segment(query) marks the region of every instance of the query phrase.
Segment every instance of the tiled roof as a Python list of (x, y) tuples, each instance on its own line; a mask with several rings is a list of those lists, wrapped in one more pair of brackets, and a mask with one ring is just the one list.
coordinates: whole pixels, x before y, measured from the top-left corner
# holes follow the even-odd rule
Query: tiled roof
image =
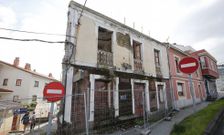
[(31, 74), (34, 75), (44, 78), (54, 81), (59, 81), (54, 78), (43, 75), (38, 73), (31, 70), (27, 70), (21, 67), (18, 67), (8, 63), (0, 60), (0, 65), (1, 63), (16, 69), (19, 69), (20, 70)]

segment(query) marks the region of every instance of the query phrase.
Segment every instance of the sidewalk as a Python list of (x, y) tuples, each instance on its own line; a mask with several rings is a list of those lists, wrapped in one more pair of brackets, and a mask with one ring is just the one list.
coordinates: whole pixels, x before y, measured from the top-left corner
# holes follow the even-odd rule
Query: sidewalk
[[(172, 119), (171, 121), (163, 121), (152, 127), (151, 131), (152, 131), (150, 135), (170, 135), (170, 133), (172, 129), (175, 124), (180, 122), (185, 118), (190, 115), (194, 113), (193, 107), (190, 107), (180, 110), (180, 112), (176, 113), (176, 114)], [(206, 107), (206, 106), (210, 103), (205, 101), (205, 102), (200, 103), (195, 106), (195, 110), (196, 112)]]

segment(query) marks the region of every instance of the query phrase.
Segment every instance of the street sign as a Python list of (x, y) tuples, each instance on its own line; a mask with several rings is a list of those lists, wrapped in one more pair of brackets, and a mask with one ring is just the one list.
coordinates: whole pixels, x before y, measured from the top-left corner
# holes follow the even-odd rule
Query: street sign
[(27, 112), (28, 111), (27, 108), (18, 108), (20, 109), (16, 109), (14, 112), (14, 114), (23, 114)]
[(59, 82), (52, 82), (48, 84), (47, 84), (44, 89), (43, 94), (45, 99), (46, 97), (47, 101), (51, 102), (55, 102), (61, 100), (63, 97), (65, 93), (65, 90), (63, 85)]
[(199, 66), (198, 60), (192, 57), (186, 57), (182, 59), (179, 63), (179, 68), (181, 72), (188, 74), (194, 73), (198, 68)]

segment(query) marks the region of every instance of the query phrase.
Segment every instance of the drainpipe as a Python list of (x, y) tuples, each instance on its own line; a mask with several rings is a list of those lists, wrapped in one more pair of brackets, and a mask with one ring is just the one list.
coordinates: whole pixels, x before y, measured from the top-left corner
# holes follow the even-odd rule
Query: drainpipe
[(63, 110), (63, 114), (62, 123), (66, 122), (71, 123), (71, 119), (72, 103), (73, 91), (72, 93), (73, 88), (73, 84), (74, 70), (75, 70), (73, 66), (70, 65), (73, 64), (75, 59), (75, 55), (77, 42), (77, 38), (79, 26), (80, 26), (78, 22), (78, 15), (77, 11), (76, 11), (70, 7), (69, 6), (67, 30), (66, 34), (69, 35), (66, 37), (65, 52), (65, 56), (63, 60), (63, 70), (64, 68), (63, 74), (64, 78), (63, 79), (63, 83), (65, 87), (65, 94)]

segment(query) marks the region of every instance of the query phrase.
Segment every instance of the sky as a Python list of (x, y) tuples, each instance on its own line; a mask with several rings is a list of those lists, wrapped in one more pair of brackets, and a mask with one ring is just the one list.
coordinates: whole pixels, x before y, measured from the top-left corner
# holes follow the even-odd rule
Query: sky
[[(130, 0), (87, 0), (86, 6), (92, 9), (108, 16), (120, 22), (124, 23), (124, 19), (126, 25), (133, 27), (133, 22), (135, 25), (135, 29), (153, 38), (162, 42), (168, 41), (169, 42), (187, 46), (189, 45), (197, 50), (201, 49), (205, 49), (216, 58), (219, 64), (224, 64), (223, 49), (224, 51), (224, 27), (224, 1), (222, 0)], [(46, 33), (62, 34), (62, 35), (66, 34), (67, 15), (69, 0), (0, 0), (0, 28), (5, 28)], [(61, 79), (61, 64), (64, 54), (64, 44), (53, 44), (37, 42), (25, 42), (0, 39), (0, 60), (10, 63), (12, 63), (15, 57), (20, 57), (20, 66), (24, 67), (26, 63), (30, 63), (32, 69), (36, 69), (37, 72), (47, 75), (51, 72), (56, 79)], [(28, 39), (35, 38), (50, 41), (65, 41), (65, 36), (58, 36), (31, 34), (8, 31), (0, 29), (0, 36), (13, 38)], [(80, 4), (84, 4), (85, 0), (74, 0)]]

